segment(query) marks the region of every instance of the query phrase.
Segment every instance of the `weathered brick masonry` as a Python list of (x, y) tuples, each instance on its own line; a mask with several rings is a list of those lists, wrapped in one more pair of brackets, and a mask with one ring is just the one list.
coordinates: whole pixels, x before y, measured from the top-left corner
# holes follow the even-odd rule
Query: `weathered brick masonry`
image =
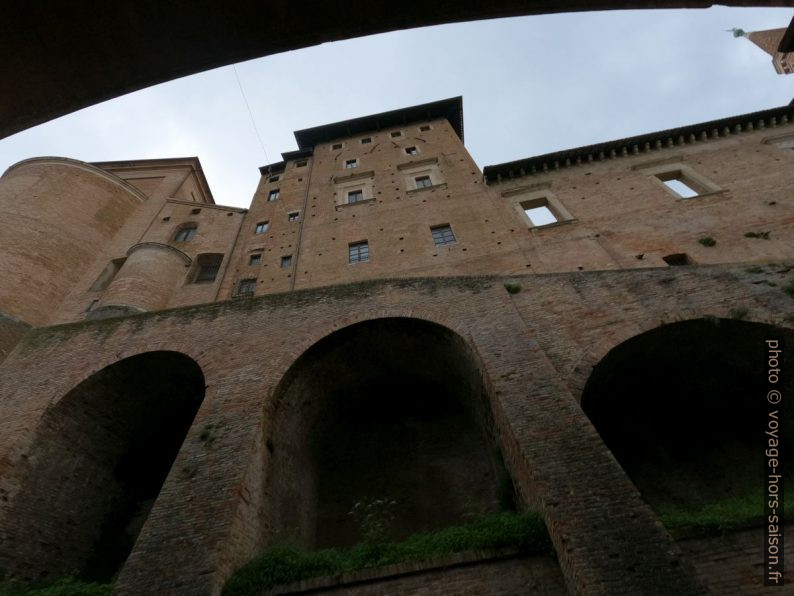
[[(89, 164), (58, 158), (31, 159), (8, 169), (0, 184), (0, 569), (23, 581), (53, 580), (76, 569), (112, 579), (117, 593), (217, 594), (233, 571), (285, 535), (308, 547), (350, 543), (344, 500), (362, 485), (389, 480), (411, 513), (399, 528), (404, 533), (448, 523), (474, 504), (481, 512), (495, 509), (500, 458), (514, 479), (519, 505), (542, 512), (557, 559), (489, 556), (432, 567), (363, 573), (348, 584), (316, 579), (311, 590), (421, 593), (521, 593), (526, 585), (545, 593), (626, 594), (760, 592), (760, 580), (740, 564), (741, 557), (762, 555), (760, 526), (721, 542), (701, 537), (674, 541), (651, 506), (655, 495), (606, 444), (606, 434), (582, 410), (592, 372), (633, 339), (685, 322), (767, 332), (791, 338), (794, 272), (792, 106), (489, 167), (481, 174), (463, 145), (462, 103), (458, 98), (296, 132), (299, 148), (263, 170), (250, 210), (215, 206), (197, 158)], [(438, 397), (434, 417), (418, 422), (410, 416), (416, 395)], [(398, 429), (366, 409), (379, 400), (409, 421)], [(340, 446), (360, 437), (363, 456), (355, 460)], [(688, 199), (666, 185), (675, 180), (696, 194)], [(554, 221), (539, 224), (538, 208)], [(709, 365), (720, 366), (718, 346)]]
[[(751, 304), (753, 319), (776, 322), (789, 311), (788, 298), (779, 289), (753, 283), (740, 267), (714, 267), (703, 270), (646, 270), (641, 282), (627, 272), (576, 273), (513, 278), (526, 289), (511, 297), (499, 278), (456, 278), (374, 282), (200, 306), (116, 319), (59, 326), (30, 332), (4, 364), (0, 383), (4, 444), (2, 477), (4, 538), (32, 532), (50, 512), (29, 510), (22, 516), (15, 498), (29, 480), (29, 471), (49, 464), (37, 460), (36, 420), (76, 385), (110, 364), (143, 352), (166, 350), (187, 354), (199, 364), (206, 382), (206, 396), (116, 588), (122, 593), (161, 590), (195, 593), (218, 589), (227, 575), (254, 553), (259, 541), (262, 465), (266, 458), (263, 409), (292, 363), (308, 348), (333, 331), (361, 321), (385, 317), (413, 317), (441, 324), (464, 337), (481, 359), (499, 435), (511, 469), (527, 498), (542, 508), (570, 589), (580, 592), (636, 593), (653, 585), (693, 590), (685, 562), (579, 409), (561, 371), (573, 370), (580, 354), (593, 357), (636, 332), (679, 317), (721, 316), (735, 303)], [(614, 324), (581, 324), (596, 317), (571, 317), (564, 309), (537, 317), (534, 295), (561, 306), (565, 296), (576, 295), (581, 314), (597, 310)], [(24, 561), (42, 560), (44, 544), (5, 539), (3, 560), (17, 559), (21, 548), (30, 549)], [(198, 437), (208, 424), (217, 430), (217, 439), (209, 446)], [(551, 345), (545, 327), (557, 328), (556, 345)], [(606, 290), (622, 299), (604, 301)], [(585, 340), (597, 334), (598, 342)]]

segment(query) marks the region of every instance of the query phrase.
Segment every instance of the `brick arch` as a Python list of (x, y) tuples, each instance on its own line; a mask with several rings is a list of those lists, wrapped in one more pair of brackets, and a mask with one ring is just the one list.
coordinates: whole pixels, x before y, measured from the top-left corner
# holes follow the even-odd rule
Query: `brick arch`
[[(618, 343), (604, 355), (590, 375), (580, 402), (582, 408), (607, 445), (652, 506), (702, 507), (704, 502), (717, 502), (727, 495), (732, 498), (743, 495), (761, 462), (753, 460), (754, 448), (748, 448), (763, 425), (765, 415), (760, 406), (767, 389), (764, 339), (783, 336), (788, 344), (794, 336), (792, 331), (756, 317), (745, 319), (704, 316), (661, 323)], [(730, 462), (730, 472), (713, 478), (713, 470), (720, 470), (723, 461)], [(784, 385), (783, 393), (791, 389)]]
[[(263, 511), (265, 543), (293, 539), (307, 547), (348, 546), (356, 541), (357, 531), (344, 498), (356, 500), (387, 496), (407, 506), (396, 522), (394, 540), (417, 531), (460, 522), (464, 498), (470, 498), (477, 512), (494, 512), (505, 504), (498, 479), (503, 472), (491, 403), (491, 388), (484, 365), (465, 328), (452, 319), (412, 308), (359, 313), (321, 325), (299, 341), (289, 356), (283, 357), (274, 378), (279, 380), (264, 406), (266, 457), (263, 491), (268, 500)], [(472, 469), (471, 480), (455, 465), (465, 460)], [(343, 461), (344, 465), (331, 481), (326, 471)], [(371, 357), (360, 370), (356, 354)], [(438, 470), (435, 478), (428, 475), (430, 469)]]
[(458, 335), (476, 355), (475, 344), (470, 332), (464, 322), (442, 314), (433, 310), (408, 307), (393, 307), (365, 312), (360, 312), (321, 323), (303, 335), (293, 339), (290, 345), (285, 347), (280, 356), (273, 364), (273, 378), (279, 380), (275, 388), (268, 397), (277, 395), (284, 379), (292, 366), (313, 346), (335, 333), (353, 325), (370, 321), (392, 318), (414, 319), (438, 325)]
[[(126, 559), (153, 504), (163, 485), (205, 396), (205, 377), (199, 364), (192, 358), (178, 351), (149, 349), (121, 359), (118, 354), (111, 361), (71, 385), (38, 416), (25, 457), (13, 471), (19, 486), (2, 513), (3, 542), (13, 545), (13, 552), (0, 549), (0, 564), (24, 581), (38, 581), (76, 571), (88, 580), (109, 581)], [(62, 542), (69, 535), (68, 549)]]
[[(605, 358), (610, 351), (631, 339), (669, 324), (713, 318), (724, 319), (732, 319), (730, 305), (720, 305), (697, 311), (690, 309), (684, 313), (664, 313), (651, 317), (647, 317), (629, 321), (630, 325), (614, 331), (609, 338), (590, 343), (582, 351), (582, 356), (574, 367), (574, 371), (568, 381), (569, 388), (577, 401), (581, 404), (582, 394), (588, 379), (594, 367)], [(785, 326), (778, 323), (770, 321), (769, 312), (757, 313), (758, 309), (754, 307), (742, 320), (748, 322), (768, 325)]]

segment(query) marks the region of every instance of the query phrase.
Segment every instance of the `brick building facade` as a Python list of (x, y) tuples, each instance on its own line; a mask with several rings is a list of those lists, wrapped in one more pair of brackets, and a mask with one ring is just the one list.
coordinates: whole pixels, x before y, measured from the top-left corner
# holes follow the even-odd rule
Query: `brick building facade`
[[(410, 507), (400, 526), (404, 533), (451, 523), (468, 509), (494, 510), (499, 461), (503, 460), (521, 505), (541, 512), (554, 546), (554, 558), (495, 553), (284, 590), (474, 592), (521, 593), (528, 583), (539, 593), (762, 592), (760, 528), (731, 531), (731, 540), (672, 533), (658, 520), (668, 503), (703, 505), (743, 495), (754, 475), (743, 424), (757, 415), (745, 396), (757, 388), (764, 336), (792, 336), (794, 105), (486, 167), (481, 172), (464, 147), (462, 100), (455, 98), (295, 132), (298, 148), (263, 168), (249, 210), (215, 205), (197, 158), (87, 164), (63, 158), (36, 158), (11, 166), (0, 180), (0, 567), (25, 582), (56, 578), (76, 569), (114, 578), (117, 593), (218, 593), (233, 570), (287, 533), (308, 547), (347, 543), (344, 499), (373, 486)], [(719, 452), (701, 446), (682, 412), (700, 423)], [(709, 466), (721, 469), (722, 480), (698, 479)]]

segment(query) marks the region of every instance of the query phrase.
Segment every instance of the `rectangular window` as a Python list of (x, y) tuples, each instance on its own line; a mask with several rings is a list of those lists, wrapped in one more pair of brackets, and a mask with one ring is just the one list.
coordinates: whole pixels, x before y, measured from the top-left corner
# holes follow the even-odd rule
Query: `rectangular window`
[(262, 255), (260, 254), (252, 254), (249, 258), (249, 266), (258, 266), (261, 262)]
[(281, 259), (280, 264), (281, 268), (291, 268), (292, 256), (290, 255), (287, 256), (282, 256)]
[(307, 160), (300, 160), (296, 162), (295, 166), (296, 168), (305, 167), (307, 164)]
[(365, 137), (367, 138), (362, 138), (360, 142), (362, 143), (360, 144), (369, 144), (372, 142), (372, 138), (370, 137)]
[(347, 169), (350, 169), (358, 167), (358, 163), (357, 159), (350, 159), (345, 161), (345, 165), (343, 166)]
[(349, 244), (349, 263), (354, 263), (369, 261), (369, 250), (367, 241), (358, 242)]
[(205, 265), (200, 265), (195, 281), (195, 283), (209, 282), (214, 281), (216, 277), (219, 270), (220, 264), (207, 264)]
[(417, 148), (414, 146), (405, 149), (406, 154), (414, 156), (418, 154)]
[(255, 229), (255, 234), (262, 234), (266, 232), (268, 230), (269, 226), (269, 221), (263, 221), (257, 223)]
[(237, 290), (236, 295), (250, 295), (254, 293), (256, 286), (256, 278), (246, 278), (248, 279), (243, 279), (238, 282)]
[(420, 132), (426, 132), (430, 130), (430, 125), (423, 125), (419, 127)]
[(718, 192), (720, 188), (691, 167), (682, 163), (676, 163), (645, 169), (646, 173), (650, 174), (656, 182), (660, 183), (675, 197), (681, 199), (690, 199), (710, 193)]
[(547, 205), (541, 205), (539, 206), (529, 206), (524, 208), (524, 212), (529, 219), (533, 226), (538, 227), (558, 222), (557, 218)]
[(359, 190), (349, 191), (347, 195), (347, 203), (350, 204), (359, 202), (364, 200), (363, 190)]
[(448, 223), (443, 225), (431, 227), (431, 232), (435, 245), (443, 245), (455, 243), (456, 239), (450, 225)]
[(208, 253), (198, 255), (196, 260), (197, 264), (197, 269), (193, 283), (206, 283), (215, 281), (223, 259), (223, 254)]
[(415, 178), (416, 188), (426, 188), (432, 186), (432, 182), (429, 176), (420, 176)]
[(666, 180), (662, 180), (667, 187), (682, 198), (690, 198), (698, 196), (698, 192), (686, 184), (683, 179), (677, 178), (673, 178)]
[(191, 210), (191, 214), (195, 215), (200, 213), (201, 211), (201, 209), (199, 208), (195, 208)]
[(332, 150), (338, 150), (342, 149), (343, 145), (342, 143), (337, 143), (332, 145)]
[(280, 191), (279, 189), (274, 189), (269, 191), (268, 198), (267, 197), (268, 202), (276, 201), (279, 197)]
[(268, 182), (270, 182), (270, 183), (278, 181), (280, 177), (279, 175), (274, 175), (269, 178)]
[(390, 133), (391, 138), (397, 138), (402, 136), (402, 135), (401, 131), (394, 131)]
[(299, 212), (295, 211), (297, 212), (290, 212), (288, 215), (288, 221), (292, 222), (297, 221), (299, 221), (300, 217)]

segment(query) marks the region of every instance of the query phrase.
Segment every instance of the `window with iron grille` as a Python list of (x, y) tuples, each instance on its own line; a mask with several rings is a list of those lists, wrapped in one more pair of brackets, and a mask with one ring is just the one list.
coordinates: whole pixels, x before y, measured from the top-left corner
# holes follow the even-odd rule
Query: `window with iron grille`
[(343, 145), (342, 143), (337, 143), (332, 145), (332, 150), (337, 150), (342, 149)]
[(355, 263), (367, 261), (369, 260), (369, 250), (367, 241), (362, 241), (349, 244), (349, 263)]
[(251, 254), (249, 258), (249, 266), (256, 266), (260, 264), (261, 262), (262, 255), (260, 254)]
[(358, 163), (357, 159), (350, 159), (345, 161), (345, 166), (344, 164), (345, 169), (350, 169), (358, 167)]
[(355, 203), (360, 202), (364, 200), (363, 190), (359, 189), (360, 190), (349, 191), (347, 195), (347, 203), (352, 204), (350, 203)]
[(267, 200), (270, 202), (275, 201), (279, 198), (280, 190), (281, 189), (272, 189), (274, 190), (270, 190), (268, 196)]
[(300, 217), (299, 212), (295, 211), (297, 212), (290, 212), (288, 215), (288, 221), (292, 222), (294, 221), (298, 221)]
[(443, 245), (455, 243), (456, 239), (450, 225), (448, 224), (431, 227), (431, 232), (435, 245)]
[(175, 236), (175, 241), (180, 242), (188, 241), (195, 236), (197, 227), (194, 225), (189, 225), (183, 227), (179, 229)]
[(369, 144), (372, 142), (372, 138), (370, 137), (366, 137), (368, 138), (362, 138), (360, 142), (362, 143), (360, 144)]
[(215, 281), (223, 259), (223, 254), (201, 254), (196, 257), (197, 269), (193, 283), (206, 283)]
[(287, 256), (282, 256), (281, 259), (280, 264), (281, 268), (287, 268), (291, 267), (292, 258), (291, 254)]
[(256, 278), (246, 278), (248, 279), (243, 279), (238, 282), (237, 290), (236, 295), (242, 295), (253, 294), (255, 290), (256, 286)]
[(426, 188), (432, 186), (432, 182), (429, 176), (420, 176), (415, 178), (416, 188)]
[(268, 230), (269, 226), (269, 221), (265, 221), (261, 222), (257, 222), (255, 229), (255, 234), (260, 234), (264, 233)]

